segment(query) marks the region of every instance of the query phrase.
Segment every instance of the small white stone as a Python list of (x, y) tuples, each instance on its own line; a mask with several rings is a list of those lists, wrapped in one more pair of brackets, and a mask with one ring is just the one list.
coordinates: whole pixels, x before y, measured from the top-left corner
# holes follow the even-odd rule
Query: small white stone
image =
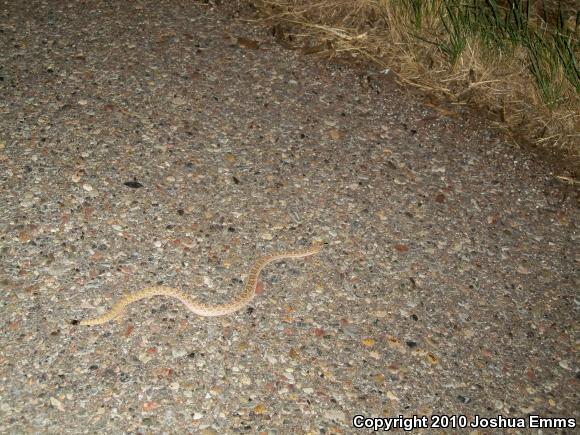
[(172, 356), (175, 358), (179, 358), (183, 357), (188, 354), (187, 350), (183, 349), (173, 349), (172, 352)]
[(151, 355), (145, 352), (144, 352), (138, 355), (139, 362), (140, 361), (145, 364), (151, 360), (152, 359)]
[(175, 97), (172, 101), (172, 104), (176, 106), (181, 106), (187, 104), (187, 100), (186, 100), (183, 98), (179, 97)]
[(560, 360), (559, 362), (559, 366), (567, 370), (572, 370), (568, 361), (566, 360)]
[(451, 250), (455, 252), (459, 252), (463, 250), (463, 243), (461, 241), (457, 241), (452, 247), (451, 245)]
[(87, 184), (83, 184), (83, 186), (82, 186), (85, 191), (89, 192), (93, 191), (93, 187), (91, 185)]
[(50, 397), (50, 401), (51, 405), (55, 407), (61, 411), (65, 411), (64, 407), (60, 401), (54, 397)]
[(395, 401), (400, 401), (400, 400), (393, 392), (389, 391), (386, 394), (389, 399)]
[(517, 272), (521, 274), (530, 274), (530, 270), (526, 267), (522, 265), (519, 265), (517, 268)]

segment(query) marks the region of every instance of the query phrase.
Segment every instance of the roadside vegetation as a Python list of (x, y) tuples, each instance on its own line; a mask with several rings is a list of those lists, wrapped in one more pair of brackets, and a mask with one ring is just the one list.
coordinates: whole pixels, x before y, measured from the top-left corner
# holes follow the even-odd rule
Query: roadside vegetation
[(245, 0), (255, 8), (260, 21), (270, 24), (278, 41), (289, 48), (302, 50), (305, 54), (370, 61), (396, 73), (399, 81), (425, 91), (433, 98), (458, 106), (466, 106), (483, 113), (511, 137), (513, 143), (529, 147), (547, 159), (559, 161), (560, 181), (577, 183), (580, 172), (580, 106), (579, 35), (580, 15), (576, 0), (502, 0)]

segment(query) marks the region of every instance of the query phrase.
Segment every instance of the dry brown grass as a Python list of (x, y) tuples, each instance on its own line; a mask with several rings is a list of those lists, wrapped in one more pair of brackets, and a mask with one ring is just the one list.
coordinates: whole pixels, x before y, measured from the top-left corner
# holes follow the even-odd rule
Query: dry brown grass
[[(456, 104), (475, 108), (484, 113), (518, 145), (530, 145), (542, 158), (559, 161), (558, 173), (565, 177), (578, 178), (580, 171), (580, 99), (577, 91), (559, 71), (552, 77), (562, 97), (556, 105), (546, 104), (528, 67), (529, 61), (524, 49), (517, 48), (509, 52), (487, 49), (477, 37), (466, 37), (466, 45), (453, 63), (441, 49), (430, 41), (435, 41), (446, 31), (438, 14), (434, 10), (423, 15), (421, 30), (411, 25), (413, 19), (405, 9), (400, 7), (400, 0), (322, 0), (318, 1), (296, 0), (248, 0), (258, 11), (258, 20), (271, 25), (279, 42), (289, 48), (298, 49), (310, 54), (370, 61), (396, 72), (399, 80), (405, 84), (420, 88)], [(533, 20), (539, 29), (549, 25), (538, 16)], [(425, 2), (436, 6), (437, 2)], [(571, 19), (568, 25), (575, 25)]]

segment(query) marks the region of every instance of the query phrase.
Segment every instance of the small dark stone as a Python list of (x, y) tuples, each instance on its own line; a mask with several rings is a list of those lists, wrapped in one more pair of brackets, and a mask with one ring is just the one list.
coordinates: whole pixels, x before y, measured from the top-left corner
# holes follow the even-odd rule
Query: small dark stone
[(234, 176), (232, 178), (234, 183), (237, 184), (241, 183), (240, 182), (239, 179)]
[(417, 321), (418, 321), (418, 316), (416, 314), (412, 314), (411, 317), (412, 320)]
[(196, 356), (195, 352), (191, 352), (188, 354), (188, 358), (192, 358), (191, 359), (195, 358), (195, 354)]
[(469, 403), (471, 399), (463, 396), (462, 395), (458, 395), (457, 398), (459, 401), (465, 404)]
[(94, 364), (90, 366), (89, 365), (89, 370), (95, 370), (99, 368), (99, 366), (95, 364)]
[(233, 227), (228, 227), (228, 231), (231, 232), (235, 232), (235, 228)]
[(126, 182), (123, 184), (131, 188), (135, 188), (135, 189), (143, 187), (143, 185), (135, 180), (133, 181)]
[(406, 341), (406, 343), (409, 348), (413, 348), (417, 347), (417, 343), (413, 341)]
[(70, 321), (70, 324), (74, 325), (78, 325), (79, 324), (79, 320), (74, 319)]
[(183, 209), (178, 209), (177, 211), (178, 215), (183, 216), (185, 212), (184, 211)]

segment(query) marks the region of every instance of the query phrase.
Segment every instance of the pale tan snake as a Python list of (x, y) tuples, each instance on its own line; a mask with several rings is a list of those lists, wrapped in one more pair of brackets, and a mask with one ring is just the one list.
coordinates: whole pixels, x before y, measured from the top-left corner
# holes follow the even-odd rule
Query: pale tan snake
[(80, 321), (79, 324), (92, 326), (106, 323), (123, 315), (127, 306), (134, 302), (156, 296), (165, 296), (172, 297), (182, 302), (189, 310), (198, 315), (203, 316), (220, 316), (230, 314), (238, 310), (248, 304), (255, 294), (258, 278), (261, 271), (266, 265), (272, 262), (286, 258), (297, 258), (309, 256), (318, 253), (321, 249), (322, 245), (317, 243), (306, 249), (281, 252), (269, 254), (258, 259), (254, 264), (250, 270), (242, 293), (228, 303), (217, 305), (211, 305), (198, 302), (195, 299), (176, 288), (164, 286), (151, 286), (125, 296), (115, 303), (111, 309), (102, 315), (94, 318)]

